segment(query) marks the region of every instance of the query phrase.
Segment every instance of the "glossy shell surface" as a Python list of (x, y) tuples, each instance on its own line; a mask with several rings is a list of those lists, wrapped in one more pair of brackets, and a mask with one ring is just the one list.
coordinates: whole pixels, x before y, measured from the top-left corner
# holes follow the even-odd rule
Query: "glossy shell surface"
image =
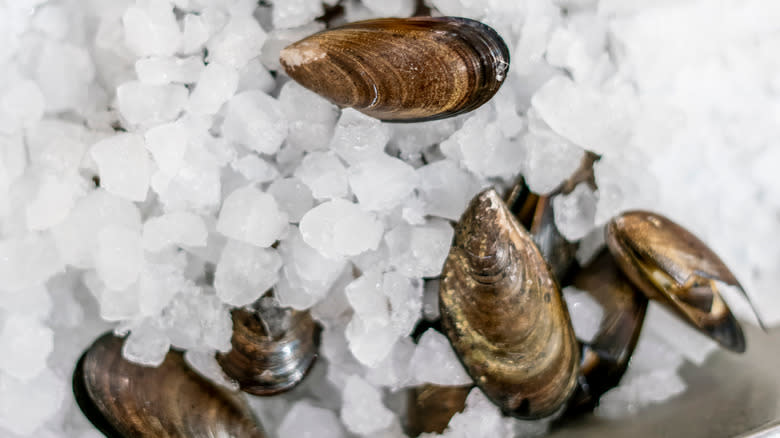
[(651, 299), (655, 299), (668, 306), (690, 324), (715, 340), (723, 347), (736, 352), (743, 352), (746, 347), (742, 329), (720, 294), (717, 281), (737, 287), (744, 294), (743, 289), (733, 274), (715, 253), (693, 234), (664, 216), (646, 211), (629, 211), (614, 218), (609, 222), (606, 231), (607, 244), (615, 259), (628, 278)]
[(554, 277), (531, 238), (494, 190), (490, 189), (479, 194), (472, 200), (457, 225), (453, 244), (444, 266), (440, 288), (440, 310), (443, 329), (467, 371), (487, 396), (507, 414), (520, 418), (531, 419), (549, 416), (560, 409), (575, 389), (579, 362), (579, 347), (575, 338), (566, 306)]
[(486, 102), (496, 93), (506, 77), (509, 65), (509, 52), (504, 42), (495, 30), (484, 24), (470, 19), (451, 17), (416, 17), (407, 19), (389, 18), (355, 22), (314, 34), (283, 49), (280, 54), (280, 62), (288, 74), (300, 84), (342, 107), (351, 107), (373, 117), (388, 121), (410, 122), (441, 119), (474, 110)]
[(634, 287), (622, 273), (608, 251), (603, 249), (596, 258), (576, 274), (573, 284), (576, 288), (587, 292), (599, 303), (604, 312), (599, 329), (591, 341), (582, 344), (581, 376), (578, 389), (568, 404), (567, 413), (588, 412), (598, 405), (599, 398), (607, 391), (618, 385), (628, 366), (629, 360), (636, 346), (644, 320), (648, 299)]
[(319, 328), (313, 320), (309, 312), (276, 307), (271, 297), (266, 297), (257, 302), (252, 310), (236, 309), (232, 312), (233, 321), (232, 350), (227, 353), (218, 355), (217, 360), (226, 374), (238, 382), (242, 390), (252, 394), (264, 396), (277, 394), (291, 389), (303, 380), (316, 359), (319, 340)]
[(407, 417), (407, 432), (412, 438), (424, 433), (442, 433), (448, 425), (450, 420), (455, 414), (464, 410), (466, 399), (473, 386), (445, 386), (426, 384), (408, 390)]
[(148, 437), (152, 438), (183, 437), (202, 438), (213, 437), (262, 438), (266, 436), (239, 394), (218, 387), (189, 369), (180, 352), (170, 351), (160, 366), (155, 368), (138, 365), (123, 359), (121, 352), (123, 340), (109, 333), (98, 339), (82, 356), (73, 375), (74, 394), (81, 409), (90, 421), (105, 435), (110, 438)]

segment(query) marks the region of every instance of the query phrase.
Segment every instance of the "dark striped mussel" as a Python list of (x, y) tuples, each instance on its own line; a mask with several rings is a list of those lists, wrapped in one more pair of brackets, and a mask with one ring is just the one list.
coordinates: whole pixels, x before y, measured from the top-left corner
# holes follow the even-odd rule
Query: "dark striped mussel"
[(277, 394), (291, 389), (301, 382), (311, 368), (317, 357), (320, 330), (308, 311), (301, 311), (279, 307), (272, 296), (268, 295), (263, 297), (247, 309), (242, 308), (234, 309), (232, 313), (233, 325), (232, 350), (227, 353), (217, 355), (217, 361), (227, 375), (237, 381), (243, 391), (256, 395), (264, 396)]
[(509, 52), (504, 42), (495, 30), (484, 24), (470, 19), (451, 17), (415, 17), (402, 19), (396, 18), (376, 19), (351, 23), (314, 34), (283, 49), (280, 54), (280, 62), (288, 74), (300, 84), (342, 107), (350, 107), (376, 118), (388, 121), (407, 122), (443, 119), (473, 110), (485, 103), (496, 93), (506, 77), (509, 65)]
[(646, 211), (629, 211), (613, 218), (608, 224), (606, 232), (607, 244), (621, 269), (627, 276), (648, 298), (657, 300), (670, 308), (690, 324), (719, 343), (723, 347), (735, 352), (744, 352), (746, 344), (741, 326), (729, 309), (718, 289), (718, 281), (736, 287), (746, 296), (745, 292), (733, 274), (715, 253), (693, 234), (664, 216)]
[(97, 339), (79, 360), (73, 375), (73, 392), (80, 408), (93, 425), (109, 438), (222, 437), (247, 438), (262, 438), (266, 436), (238, 392), (232, 392), (217, 386), (197, 374), (187, 366), (180, 352), (170, 351), (160, 367), (146, 367), (125, 360), (121, 353), (123, 340), (108, 333)]
[(424, 384), (408, 390), (406, 433), (414, 438), (423, 433), (442, 433), (447, 427), (452, 417), (465, 409), (466, 398), (473, 387), (472, 385), (456, 386), (446, 386), (431, 384)]
[(443, 269), (440, 287), (440, 310), (443, 330), (470, 375), (481, 389), (505, 414), (525, 419), (541, 418), (554, 414), (562, 408), (576, 388), (579, 363), (579, 346), (573, 332), (568, 312), (556, 279), (531, 238), (495, 191), (490, 189), (477, 195), (464, 212), (456, 228), (454, 240)]

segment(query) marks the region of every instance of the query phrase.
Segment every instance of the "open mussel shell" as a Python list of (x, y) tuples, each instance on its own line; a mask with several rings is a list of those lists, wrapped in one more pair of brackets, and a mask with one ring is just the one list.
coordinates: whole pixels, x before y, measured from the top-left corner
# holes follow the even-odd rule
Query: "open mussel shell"
[(320, 330), (308, 311), (298, 311), (288, 308), (277, 307), (274, 303), (273, 297), (263, 297), (250, 309), (234, 309), (232, 313), (233, 325), (232, 350), (227, 353), (217, 355), (217, 361), (228, 376), (236, 380), (243, 391), (256, 395), (264, 396), (277, 394), (291, 389), (301, 382), (311, 368), (317, 357)]
[(636, 346), (644, 320), (648, 299), (634, 287), (622, 273), (609, 252), (604, 248), (595, 259), (577, 273), (573, 281), (575, 287), (588, 293), (600, 304), (604, 312), (599, 330), (590, 342), (582, 343), (582, 357), (578, 389), (569, 401), (567, 408), (567, 416), (590, 411), (597, 406), (601, 395), (618, 385), (629, 364), (629, 360)]
[(453, 244), (444, 266), (440, 288), (440, 310), (443, 329), (467, 371), (481, 389), (505, 414), (525, 419), (534, 419), (549, 416), (560, 409), (575, 389), (579, 362), (579, 347), (573, 332), (567, 309), (556, 280), (530, 236), (517, 221), (503, 201), (492, 188), (479, 194), (472, 200), (457, 225)]
[(73, 376), (73, 388), (75, 397), (83, 413), (108, 438), (163, 437), (237, 437), (262, 438), (266, 436), (239, 394), (218, 387), (189, 369), (180, 352), (170, 351), (160, 366), (155, 368), (142, 366), (125, 360), (122, 356), (122, 340), (109, 333), (97, 339), (79, 360)]
[(423, 433), (442, 433), (447, 427), (451, 418), (456, 414), (464, 410), (466, 399), (473, 386), (469, 385), (463, 386), (443, 386), (431, 384), (425, 384), (408, 390), (407, 415), (406, 431), (409, 436), (415, 437)]
[(288, 74), (300, 84), (342, 107), (351, 107), (368, 115), (387, 121), (409, 122), (441, 119), (474, 110), (489, 100), (498, 90), (506, 76), (509, 65), (509, 52), (504, 42), (495, 30), (484, 24), (470, 19), (450, 17), (416, 17), (412, 18), (387, 18), (355, 22), (314, 34), (283, 49), (280, 54), (280, 62)]
[(693, 234), (664, 216), (646, 211), (629, 211), (614, 218), (609, 222), (606, 231), (607, 244), (621, 269), (636, 286), (651, 299), (656, 299), (669, 307), (689, 323), (716, 341), (722, 346), (734, 352), (744, 352), (746, 345), (742, 329), (721, 296), (716, 280), (736, 287), (745, 295), (744, 290), (731, 272), (715, 253)]

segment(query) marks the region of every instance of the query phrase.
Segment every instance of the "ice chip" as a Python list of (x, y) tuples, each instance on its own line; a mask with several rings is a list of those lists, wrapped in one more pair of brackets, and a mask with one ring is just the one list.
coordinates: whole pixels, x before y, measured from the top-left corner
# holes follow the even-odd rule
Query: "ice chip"
[(310, 401), (304, 399), (293, 404), (293, 405), (287, 413), (279, 426), (278, 433), (278, 438), (340, 438), (344, 436), (345, 432), (336, 414), (329, 410), (314, 406)]
[(46, 361), (53, 349), (53, 342), (54, 334), (52, 330), (43, 324), (35, 317), (16, 314), (11, 314), (2, 324), (0, 330), (0, 347), (4, 353), (0, 357), (0, 370), (21, 381), (26, 382), (46, 369)]
[(263, 44), (266, 38), (266, 34), (260, 26), (255, 18), (248, 15), (234, 15), (218, 34), (212, 37), (207, 43), (208, 55), (207, 61), (221, 63), (239, 69), (245, 65), (249, 60), (260, 55)]
[(342, 199), (335, 199), (323, 203), (306, 213), (300, 221), (300, 230), (304, 241), (326, 257), (334, 259), (356, 255), (368, 250), (377, 249), (383, 233), (383, 226), (373, 215), (362, 210), (355, 204)]
[[(420, 338), (409, 363), (410, 372), (418, 383), (430, 383), (438, 385), (451, 386), (467, 385), (473, 382), (466, 372), (455, 353), (446, 337), (442, 334), (433, 329), (428, 329)], [(435, 368), (430, 364), (436, 364)]]
[(349, 185), (356, 196), (360, 205), (365, 208), (373, 211), (393, 209), (403, 201), (418, 185), (418, 176), (413, 167), (399, 159), (384, 155), (377, 155), (366, 159), (350, 167), (348, 171)]
[(121, 225), (110, 224), (97, 232), (96, 271), (107, 287), (116, 291), (126, 289), (136, 281), (139, 275), (144, 258), (140, 232)]
[(287, 229), (288, 219), (286, 213), (282, 211), (272, 195), (262, 192), (251, 185), (234, 190), (224, 201), (217, 224), (217, 231), (228, 237), (262, 247), (268, 247), (283, 236)]
[(201, 217), (195, 214), (187, 212), (173, 212), (149, 219), (144, 223), (143, 230), (143, 244), (145, 249), (151, 251), (159, 251), (167, 246), (176, 244), (188, 246), (205, 246), (207, 238), (208, 231), (205, 223)]
[(133, 327), (122, 348), (122, 354), (125, 359), (146, 366), (156, 367), (162, 364), (168, 352), (170, 346), (170, 342), (165, 332), (147, 320), (138, 325)]
[(597, 195), (584, 183), (579, 183), (571, 193), (555, 196), (552, 200), (554, 214), (555, 224), (558, 229), (565, 238), (570, 241), (576, 241), (586, 236), (595, 226), (594, 220), (596, 211)]
[(577, 338), (584, 342), (591, 342), (600, 328), (603, 315), (603, 308), (591, 295), (572, 286), (568, 286), (563, 291), (563, 293), (571, 319), (572, 325)]
[[(43, 426), (46, 421), (53, 419), (62, 405), (69, 391), (67, 379), (57, 376), (50, 369), (45, 369), (31, 380), (24, 382), (18, 380), (4, 373), (0, 373), (0, 426), (0, 430), (4, 429), (23, 436), (28, 436)], [(37, 432), (34, 436), (40, 436)]]
[[(266, 182), (274, 180), (278, 177), (279, 173), (275, 167), (267, 161), (254, 154), (248, 154), (231, 162), (231, 167), (242, 175), (246, 179), (251, 182), (258, 183)], [(283, 200), (283, 198), (274, 193), (269, 188), (269, 193), (273, 195), (276, 199)]]
[(138, 81), (130, 81), (124, 83), (117, 88), (117, 101), (119, 112), (130, 125), (142, 125), (146, 126), (174, 120), (185, 107), (188, 97), (188, 92), (184, 85), (178, 84), (154, 85), (145, 84)]
[(289, 28), (304, 25), (312, 21), (324, 13), (321, 0), (287, 0), (289, 1), (275, 3), (272, 10), (272, 21), (274, 28)]
[(457, 221), (461, 215), (471, 198), (479, 192), (481, 185), (475, 176), (467, 171), (459, 168), (457, 164), (450, 160), (441, 160), (417, 169), (420, 180), (420, 196), (425, 206), (424, 210), (426, 214)]
[(261, 91), (252, 90), (237, 94), (229, 100), (225, 117), (222, 127), (222, 134), (226, 139), (238, 143), (263, 154), (272, 154), (278, 151), (287, 134), (287, 123), (278, 101)]
[(434, 219), (423, 225), (414, 226), (400, 225), (386, 234), (385, 240), (390, 250), (390, 263), (401, 273), (409, 277), (435, 277), (439, 275), (449, 251), (454, 233), (452, 226), (446, 221)]
[(348, 194), (348, 182), (346, 169), (337, 156), (330, 152), (312, 152), (305, 156), (300, 166), (295, 172), (295, 177), (308, 186), (315, 199), (328, 199), (344, 197)]
[(204, 65), (202, 59), (198, 56), (185, 57), (187, 58), (169, 57), (152, 57), (139, 59), (135, 64), (135, 69), (139, 80), (144, 83), (154, 85), (162, 85), (173, 83), (191, 84), (196, 82), (204, 69)]
[(191, 94), (188, 108), (192, 113), (210, 115), (216, 113), (224, 103), (233, 96), (237, 89), (239, 76), (237, 70), (233, 67), (211, 62), (207, 65), (201, 73), (195, 88)]
[(348, 378), (342, 394), (343, 402), (340, 414), (342, 421), (350, 432), (363, 435), (375, 433), (389, 426), (396, 416), (382, 403), (380, 391), (358, 376), (352, 376)]
[(172, 7), (166, 0), (161, 2), (143, 2), (145, 7), (129, 7), (122, 16), (122, 21), (126, 44), (137, 56), (160, 55), (173, 55), (179, 46), (181, 36)]
[(338, 113), (337, 107), (315, 93), (305, 88), (294, 81), (289, 81), (282, 88), (279, 95), (279, 100), (288, 121), (289, 130), (287, 141), (291, 146), (307, 151), (319, 150), (327, 148), (332, 136)]
[(149, 185), (151, 167), (149, 157), (144, 145), (144, 138), (136, 134), (122, 133), (105, 139), (93, 145), (90, 152), (98, 167), (101, 179), (101, 184), (108, 192), (133, 201), (145, 201)]
[(314, 199), (310, 189), (301, 181), (297, 178), (284, 178), (274, 181), (269, 187), (267, 192), (271, 194), (278, 200), (280, 208), (287, 213), (289, 222), (298, 223), (307, 211), (308, 211), (314, 206)]
[(52, 237), (45, 233), (32, 233), (23, 236), (4, 239), (0, 239), (0, 276), (3, 280), (2, 288), (13, 291), (32, 287), (45, 283), (47, 279), (64, 269), (62, 260)]
[(365, 159), (381, 154), (390, 137), (389, 129), (378, 120), (363, 114), (351, 108), (343, 109), (337, 124), (329, 147), (349, 164), (355, 164)]
[(216, 269), (214, 284), (218, 295), (222, 301), (234, 306), (241, 306), (250, 304), (260, 297), (278, 281), (282, 260), (276, 250), (272, 248), (261, 248), (234, 240), (230, 240), (223, 251)]

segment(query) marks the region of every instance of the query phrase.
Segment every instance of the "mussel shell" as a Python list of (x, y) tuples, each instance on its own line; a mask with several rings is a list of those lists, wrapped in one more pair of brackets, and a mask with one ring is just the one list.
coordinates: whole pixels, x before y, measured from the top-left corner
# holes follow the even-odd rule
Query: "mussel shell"
[(604, 248), (593, 261), (579, 271), (573, 281), (575, 287), (588, 293), (600, 304), (604, 312), (599, 329), (591, 342), (582, 343), (582, 357), (578, 389), (568, 402), (567, 415), (590, 411), (598, 405), (599, 398), (607, 391), (618, 385), (628, 366), (629, 360), (636, 346), (644, 320), (648, 299), (634, 287), (622, 273), (609, 252)]
[(490, 189), (479, 194), (472, 200), (457, 225), (453, 244), (444, 266), (440, 288), (440, 310), (443, 330), (470, 375), (487, 396), (508, 415), (526, 419), (535, 419), (551, 415), (560, 409), (575, 389), (579, 362), (579, 348), (573, 332), (567, 309), (556, 280), (530, 237), (494, 190)]
[(427, 384), (408, 389), (407, 418), (407, 434), (413, 438), (423, 433), (442, 433), (447, 427), (453, 415), (464, 410), (466, 399), (473, 386), (469, 385), (463, 386), (444, 386)]
[(406, 19), (392, 18), (378, 19), (355, 22), (314, 34), (283, 49), (280, 54), (280, 62), (288, 74), (300, 84), (342, 107), (350, 107), (381, 120), (410, 122), (441, 119), (474, 110), (489, 100), (498, 90), (506, 76), (509, 64), (509, 52), (504, 42), (495, 30), (484, 24), (470, 19), (451, 17), (415, 17)]
[(262, 438), (266, 436), (249, 409), (239, 395), (218, 387), (197, 374), (187, 366), (180, 352), (170, 351), (160, 366), (155, 368), (142, 366), (125, 360), (122, 356), (122, 340), (109, 333), (97, 339), (79, 360), (73, 375), (73, 391), (78, 404), (85, 416), (108, 438), (151, 437), (239, 437)]
[(308, 311), (298, 311), (291, 309), (256, 306), (254, 310), (234, 309), (232, 313), (233, 325), (232, 350), (227, 353), (218, 355), (217, 360), (225, 373), (230, 377), (236, 380), (243, 391), (260, 396), (274, 395), (291, 389), (301, 382), (313, 365), (317, 357), (320, 330)]
[(609, 222), (606, 231), (606, 238), (608, 246), (618, 264), (631, 281), (650, 299), (656, 299), (670, 308), (690, 324), (719, 343), (723, 347), (735, 352), (744, 352), (746, 344), (741, 327), (720, 295), (715, 280), (738, 287), (742, 294), (746, 294), (735, 277), (718, 256), (693, 234), (664, 216), (646, 211), (629, 211), (614, 218)]

